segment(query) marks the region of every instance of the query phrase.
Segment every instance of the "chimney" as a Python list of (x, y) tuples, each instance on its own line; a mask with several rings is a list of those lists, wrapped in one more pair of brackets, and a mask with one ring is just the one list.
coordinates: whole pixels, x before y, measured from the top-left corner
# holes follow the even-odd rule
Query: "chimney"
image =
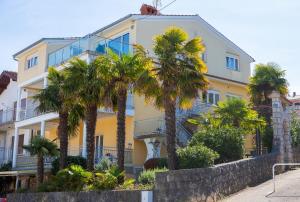
[(296, 97), (296, 92), (293, 92), (293, 97)]
[(150, 5), (144, 4), (143, 4), (140, 9), (141, 15), (160, 15), (159, 11), (154, 7)]

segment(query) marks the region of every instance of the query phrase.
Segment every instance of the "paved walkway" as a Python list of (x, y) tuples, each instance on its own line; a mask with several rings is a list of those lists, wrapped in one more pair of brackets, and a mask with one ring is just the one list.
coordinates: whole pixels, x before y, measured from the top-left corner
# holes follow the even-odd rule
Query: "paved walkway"
[(292, 171), (276, 176), (276, 189), (275, 193), (271, 193), (273, 190), (273, 181), (271, 180), (268, 181), (255, 187), (250, 187), (227, 198), (222, 201), (225, 202), (296, 202), (300, 202), (300, 169)]

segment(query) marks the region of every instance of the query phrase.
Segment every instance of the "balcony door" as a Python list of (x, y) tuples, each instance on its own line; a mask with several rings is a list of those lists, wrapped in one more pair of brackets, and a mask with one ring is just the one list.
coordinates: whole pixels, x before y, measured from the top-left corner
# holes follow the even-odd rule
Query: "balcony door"
[[(18, 153), (16, 154), (21, 155), (23, 154), (24, 139), (24, 134), (20, 134), (22, 135), (19, 135), (18, 148)], [(13, 149), (14, 145), (14, 136), (12, 136), (11, 148)]]

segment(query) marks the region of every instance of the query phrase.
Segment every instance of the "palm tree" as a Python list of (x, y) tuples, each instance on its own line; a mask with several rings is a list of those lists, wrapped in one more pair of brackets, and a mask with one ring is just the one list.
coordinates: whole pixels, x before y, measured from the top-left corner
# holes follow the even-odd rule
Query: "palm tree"
[(279, 65), (274, 63), (268, 63), (266, 64), (257, 64), (255, 67), (254, 74), (250, 79), (249, 89), (251, 98), (251, 100), (256, 106), (261, 105), (269, 105), (271, 104), (271, 100), (269, 97), (273, 90), (274, 91), (278, 91), (281, 95), (285, 96), (288, 92), (288, 83), (286, 79), (285, 78), (285, 71), (281, 69)]
[(285, 71), (281, 69), (279, 65), (274, 63), (269, 63), (265, 64), (257, 64), (254, 71), (254, 75), (250, 79), (250, 83), (248, 87), (250, 94), (250, 99), (254, 106), (257, 110), (260, 116), (264, 117), (267, 124), (263, 141), (264, 145), (268, 147), (269, 150), (271, 150), (272, 146), (273, 133), (271, 128), (272, 106), (272, 101), (269, 97), (272, 91), (277, 91), (283, 96), (287, 95), (288, 91), (288, 83), (285, 77)]
[(181, 107), (186, 108), (191, 107), (193, 99), (198, 97), (199, 90), (204, 90), (207, 88), (208, 82), (204, 75), (207, 70), (205, 63), (201, 59), (200, 54), (204, 52), (205, 48), (200, 37), (188, 40), (188, 34), (183, 30), (175, 27), (168, 30), (163, 34), (155, 37), (154, 51), (157, 57), (157, 61), (158, 65), (147, 72), (140, 78), (139, 87), (141, 88), (140, 92), (144, 92), (146, 99), (154, 98), (157, 106), (162, 107), (165, 111), (165, 117), (167, 141), (168, 165), (170, 170), (177, 169), (176, 140), (176, 117), (175, 113), (177, 103)]
[(136, 45), (134, 50), (134, 54), (126, 54), (118, 55), (112, 51), (108, 49), (108, 57), (111, 62), (108, 66), (109, 70), (106, 68), (102, 68), (102, 74), (105, 80), (109, 81), (105, 88), (104, 94), (103, 95), (107, 101), (108, 97), (112, 103), (114, 98), (117, 106), (117, 163), (120, 170), (124, 170), (125, 141), (126, 133), (125, 125), (126, 117), (126, 108), (127, 94), (128, 90), (134, 90), (137, 81), (146, 70), (152, 62), (147, 56), (145, 50), (140, 46)]
[(66, 81), (70, 87), (71, 93), (78, 95), (79, 100), (85, 108), (84, 115), (86, 125), (87, 159), (87, 170), (94, 170), (94, 163), (95, 141), (94, 142), (95, 135), (95, 131), (97, 119), (97, 110), (99, 105), (103, 105), (104, 102), (102, 98), (102, 90), (105, 84), (99, 70), (102, 66), (106, 66), (105, 59), (107, 62), (107, 58), (100, 56), (95, 61), (90, 64), (88, 64), (84, 61), (78, 58), (73, 59), (67, 67), (66, 70), (67, 77)]
[(66, 85), (66, 76), (64, 71), (58, 71), (54, 68), (50, 67), (48, 71), (49, 72), (48, 76), (49, 84), (45, 89), (39, 90), (41, 91), (32, 98), (39, 103), (37, 110), (40, 112), (50, 112), (48, 111), (58, 112), (59, 116), (58, 135), (60, 142), (60, 169), (66, 168), (67, 164), (66, 160), (68, 152), (68, 139), (69, 135), (76, 133), (82, 112), (82, 108), (76, 100), (76, 98), (73, 94), (69, 93), (71, 91), (66, 88), (71, 87), (68, 85)]
[(37, 185), (40, 185), (42, 182), (43, 184), (44, 174), (44, 157), (47, 156), (57, 156), (59, 152), (56, 144), (45, 138), (38, 135), (32, 138), (29, 145), (24, 145), (23, 148), (29, 152), (32, 156), (36, 155), (37, 157)]

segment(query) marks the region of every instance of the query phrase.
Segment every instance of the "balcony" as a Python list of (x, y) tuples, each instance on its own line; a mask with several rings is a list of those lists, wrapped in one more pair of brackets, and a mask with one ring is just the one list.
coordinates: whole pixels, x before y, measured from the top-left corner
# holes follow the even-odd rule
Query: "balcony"
[(48, 55), (48, 67), (53, 66), (59, 66), (64, 63), (66, 62), (73, 57), (79, 56), (81, 54), (87, 51), (93, 52), (99, 54), (105, 54), (106, 52), (106, 48), (110, 48), (113, 51), (118, 54), (128, 53), (132, 51), (130, 46), (129, 43), (129, 37), (130, 37), (129, 33), (126, 33), (122, 35), (119, 35), (111, 39), (107, 39), (95, 36), (90, 36), (90, 35), (83, 37), (78, 40), (59, 49), (53, 52)]
[(48, 67), (51, 66), (58, 66), (65, 62), (71, 58), (77, 56), (81, 54), (85, 51), (88, 50), (89, 37), (84, 37), (80, 39), (58, 50), (49, 54), (48, 57)]
[(7, 110), (0, 110), (0, 125), (2, 125), (12, 123), (16, 120), (16, 110), (14, 109), (11, 109)]
[[(102, 160), (100, 159), (106, 158), (110, 159), (112, 162), (116, 163), (117, 161), (117, 149), (113, 147), (97, 147), (95, 150), (95, 164), (96, 164)], [(16, 169), (19, 170), (23, 169), (24, 170), (35, 169), (37, 161), (37, 157), (35, 156), (30, 156), (29, 152), (24, 154), (20, 155), (17, 156), (17, 160)], [(68, 151), (68, 155), (73, 156), (82, 156), (82, 147), (70, 147)], [(125, 164), (129, 165), (132, 164), (132, 158), (133, 150), (131, 149), (125, 149)], [(45, 168), (51, 168), (51, 164), (52, 162), (55, 158), (51, 157), (47, 157), (46, 156), (44, 166), (45, 164)]]
[(0, 148), (0, 165), (4, 163), (11, 162), (12, 160), (12, 154), (13, 152), (11, 148), (1, 147)]
[(44, 113), (40, 113), (37, 109), (38, 105), (38, 103), (34, 103), (27, 105), (26, 108), (21, 108), (20, 111), (20, 121), (21, 121), (35, 117), (42, 115)]

